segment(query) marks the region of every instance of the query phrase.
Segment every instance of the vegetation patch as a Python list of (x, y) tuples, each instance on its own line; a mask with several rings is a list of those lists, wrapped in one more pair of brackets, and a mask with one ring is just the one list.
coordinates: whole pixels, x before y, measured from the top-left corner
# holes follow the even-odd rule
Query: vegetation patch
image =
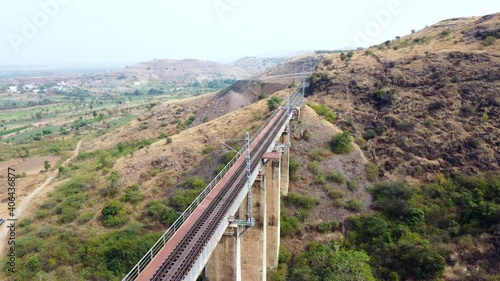
[(352, 136), (352, 135), (349, 131), (345, 131), (345, 132), (334, 135), (330, 145), (332, 151), (339, 154), (345, 154), (349, 153), (353, 151)]
[(333, 124), (335, 121), (337, 117), (335, 113), (330, 109), (324, 105), (312, 102), (309, 102), (308, 104), (317, 114), (321, 116), (327, 121)]

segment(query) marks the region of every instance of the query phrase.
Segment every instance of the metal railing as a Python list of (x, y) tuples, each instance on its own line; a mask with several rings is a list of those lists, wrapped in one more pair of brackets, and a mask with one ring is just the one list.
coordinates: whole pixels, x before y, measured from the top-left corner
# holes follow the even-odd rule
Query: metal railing
[[(224, 168), (207, 186), (181, 215), (158, 240), (136, 265), (132, 269), (121, 281), (131, 281), (137, 279), (140, 274), (143, 270), (154, 258), (167, 242), (183, 224), (199, 205), (215, 187), (226, 174), (245, 151), (244, 145)], [(250, 145), (257, 137), (273, 119), (279, 112), (279, 109), (273, 113), (259, 129), (255, 132), (250, 140)], [(295, 103), (290, 102), (293, 100), (297, 100), (301, 95), (296, 92), (294, 96), (286, 106), (290, 106)]]

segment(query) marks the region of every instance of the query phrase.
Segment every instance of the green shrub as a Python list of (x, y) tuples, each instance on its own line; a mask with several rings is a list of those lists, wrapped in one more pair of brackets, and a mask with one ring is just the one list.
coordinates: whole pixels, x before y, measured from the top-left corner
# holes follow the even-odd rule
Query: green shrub
[(356, 211), (361, 211), (363, 207), (363, 203), (358, 200), (354, 199), (351, 200), (347, 202), (347, 207), (349, 210)]
[(327, 179), (327, 180), (333, 182), (341, 184), (343, 184), (346, 180), (345, 176), (341, 173), (336, 171), (332, 171), (328, 174)]
[(324, 176), (322, 174), (318, 174), (315, 179), (315, 183), (320, 184), (324, 183), (325, 181)]
[(371, 162), (369, 162), (365, 164), (366, 174), (367, 178), (371, 181), (374, 182), (378, 180), (380, 171), (379, 167), (375, 164)]
[(309, 141), (311, 139), (312, 135), (312, 133), (307, 130), (304, 130), (303, 135), (302, 133), (302, 137), (305, 141)]
[(228, 164), (221, 164), (216, 168), (215, 173), (215, 174), (219, 174), (226, 166)]
[(298, 170), (300, 166), (301, 165), (292, 158), (290, 158), (289, 163), (289, 174), (291, 175), (295, 174)]
[(317, 114), (321, 116), (327, 121), (333, 124), (335, 121), (337, 117), (335, 113), (327, 107), (324, 105), (312, 102), (309, 102), (308, 104)]
[(172, 225), (179, 217), (179, 214), (174, 211), (175, 210), (167, 209), (163, 215), (163, 224), (168, 227)]
[(74, 208), (66, 206), (67, 207), (63, 207), (61, 212), (60, 221), (62, 223), (68, 223), (74, 221), (78, 216), (78, 210)]
[(340, 154), (344, 154), (352, 152), (353, 148), (352, 140), (352, 136), (350, 132), (349, 131), (345, 131), (345, 132), (334, 135), (331, 144), (331, 150), (336, 153)]
[(313, 174), (314, 175), (319, 175), (321, 173), (320, 166), (318, 162), (314, 161), (315, 162), (310, 162), (309, 165), (309, 169)]
[(101, 212), (103, 217), (103, 225), (107, 227), (114, 227), (122, 225), (126, 222), (127, 218), (124, 209), (124, 204), (121, 202), (114, 200), (109, 202), (108, 202)]
[(209, 145), (205, 147), (202, 151), (203, 154), (209, 154), (215, 150), (215, 146), (213, 145)]
[(280, 224), (280, 236), (283, 237), (292, 236), (301, 233), (302, 229), (302, 225), (297, 217), (293, 216), (282, 215), (281, 221)]
[(288, 207), (294, 206), (298, 208), (308, 209), (312, 209), (318, 202), (319, 200), (318, 198), (305, 195), (302, 195), (294, 192), (290, 192), (287, 197), (284, 198), (284, 202), (286, 206), (290, 206)]
[(310, 153), (309, 154), (309, 155), (313, 161), (321, 162), (322, 161), (324, 156), (326, 155), (325, 151), (320, 150), (316, 150)]
[(493, 36), (489, 36), (485, 38), (483, 42), (484, 47), (485, 46), (489, 46), (493, 45), (496, 41), (496, 38)]
[(347, 182), (347, 186), (349, 190), (354, 192), (355, 191), (359, 190), (360, 188), (360, 187), (359, 183), (355, 180), (348, 180)]
[(237, 154), (238, 153), (234, 151), (230, 151), (226, 153), (225, 153), (224, 157), (224, 161), (226, 164), (230, 162)]
[(373, 139), (377, 137), (378, 135), (378, 133), (373, 129), (368, 129), (364, 132), (363, 137), (366, 141), (367, 140)]
[(93, 213), (89, 211), (85, 212), (80, 215), (79, 221), (78, 219), (78, 224), (82, 225), (83, 224), (87, 223), (89, 221), (93, 218)]
[(165, 212), (166, 212), (167, 208), (163, 202), (159, 200), (154, 200), (149, 202), (146, 211), (146, 215), (147, 215), (155, 219), (161, 219)]
[(336, 221), (332, 221), (330, 222), (326, 222), (319, 225), (318, 226), (318, 231), (322, 233), (324, 233), (333, 232), (340, 229), (340, 223)]
[(392, 91), (387, 92), (382, 90), (378, 90), (372, 94), (371, 95), (372, 100), (373, 100), (378, 107), (383, 107), (392, 105), (394, 92)]
[(414, 126), (415, 124), (410, 120), (403, 120), (398, 124), (396, 129), (399, 131), (407, 131), (411, 130)]
[(154, 177), (163, 172), (161, 168), (155, 168), (151, 170), (150, 169), (149, 173), (151, 177)]
[(199, 195), (200, 191), (194, 190), (188, 190), (182, 191), (184, 190), (179, 190), (174, 193), (174, 194), (171, 200), (171, 205), (175, 208), (180, 211), (184, 211), (196, 198)]
[(380, 211), (388, 216), (392, 218), (402, 218), (409, 214), (410, 207), (408, 200), (413, 196), (414, 192), (409, 188), (405, 182), (386, 182), (375, 185), (371, 190), (371, 193), (373, 197), (374, 203), (374, 208)]
[(134, 204), (139, 202), (143, 200), (145, 198), (144, 197), (141, 193), (138, 185), (134, 185), (129, 187), (125, 190), (125, 194), (123, 195), (121, 199), (122, 201)]
[(328, 188), (327, 190), (328, 196), (332, 199), (340, 199), (344, 197), (345, 196), (345, 192), (341, 190), (337, 190), (332, 188)]
[(272, 98), (268, 99), (267, 103), (269, 111), (273, 111), (280, 107), (280, 105), (282, 101), (282, 99), (278, 97), (270, 97)]
[(446, 37), (451, 33), (450, 29), (447, 29), (443, 30), (441, 33), (440, 31), (440, 36), (441, 38)]

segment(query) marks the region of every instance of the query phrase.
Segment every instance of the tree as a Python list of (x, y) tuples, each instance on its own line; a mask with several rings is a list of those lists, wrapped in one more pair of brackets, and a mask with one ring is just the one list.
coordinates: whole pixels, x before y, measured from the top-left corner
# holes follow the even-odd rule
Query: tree
[(96, 118), (98, 114), (97, 114), (96, 110), (95, 112), (94, 110), (92, 114), (94, 118)]
[(41, 119), (42, 117), (42, 113), (41, 112), (37, 112), (36, 114), (35, 112), (35, 116), (37, 119)]
[(48, 171), (50, 169), (51, 165), (50, 165), (48, 160), (45, 160), (44, 163), (44, 167), (45, 171)]
[(267, 103), (269, 110), (269, 111), (273, 111), (277, 109), (280, 105), (282, 101), (282, 99), (278, 97), (271, 97), (267, 102)]

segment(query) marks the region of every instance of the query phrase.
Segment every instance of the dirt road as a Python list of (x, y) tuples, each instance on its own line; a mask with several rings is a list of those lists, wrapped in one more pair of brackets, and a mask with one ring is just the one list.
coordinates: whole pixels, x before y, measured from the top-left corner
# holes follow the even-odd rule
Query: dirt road
[[(45, 191), (45, 190), (53, 180), (58, 176), (59, 170), (55, 169), (51, 175), (47, 179), (44, 183), (40, 185), (27, 196), (20, 202), (15, 202), (18, 203), (15, 211), (16, 217), (18, 220), (23, 217), (25, 210), (31, 205), (32, 201)], [(7, 236), (9, 229), (6, 227), (10, 224), (7, 220), (2, 226), (0, 232), (0, 256), (4, 257), (4, 252), (6, 248), (7, 244)], [(66, 166), (70, 162), (79, 154), (80, 149), (83, 139), (78, 142), (76, 147), (72, 156), (63, 163), (62, 166)]]

